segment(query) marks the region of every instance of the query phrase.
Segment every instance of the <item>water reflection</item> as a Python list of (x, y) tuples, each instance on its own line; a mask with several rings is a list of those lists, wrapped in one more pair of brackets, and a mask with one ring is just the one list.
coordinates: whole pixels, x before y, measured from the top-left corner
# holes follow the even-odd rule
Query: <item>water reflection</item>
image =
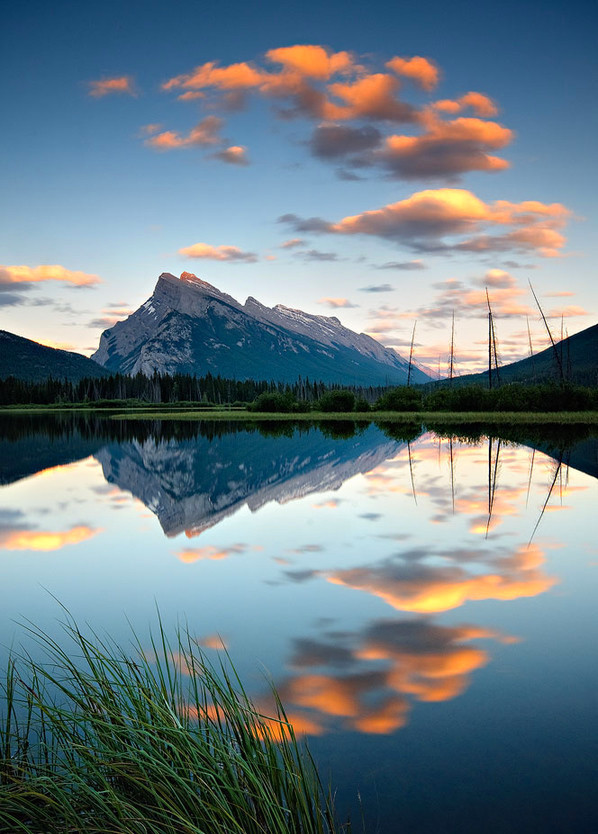
[(296, 674), (279, 685), (284, 702), (309, 709), (308, 718), (322, 733), (330, 717), (341, 718), (343, 726), (362, 733), (383, 734), (393, 732), (407, 723), (411, 700), (437, 702), (451, 699), (462, 693), (469, 683), (470, 674), (489, 663), (489, 652), (468, 644), (475, 639), (503, 639), (498, 633), (473, 626), (447, 627), (426, 620), (384, 620), (371, 621), (361, 632), (324, 635), (321, 640), (301, 638), (295, 640), (290, 663)]
[(314, 493), (339, 489), (343, 482), (357, 474), (369, 471), (396, 453), (396, 442), (382, 440), (374, 426), (355, 433), (352, 425), (352, 435), (342, 442), (324, 432), (294, 430), (291, 435), (273, 438), (257, 431), (249, 432), (241, 444), (236, 435), (224, 435), (216, 441), (200, 436), (187, 440), (168, 440), (148, 438), (144, 442), (136, 441), (107, 445), (95, 453), (107, 481), (139, 498), (157, 517), (166, 535), (172, 537), (184, 532), (189, 537), (196, 536), (246, 506), (253, 512), (272, 500), (281, 504)]
[(497, 431), (488, 427), (354, 426), (303, 427), (265, 423), (258, 425), (111, 421), (94, 415), (0, 420), (0, 559), (4, 571), (1, 644), (12, 642), (13, 620), (28, 616), (58, 639), (56, 604), (45, 587), (82, 621), (127, 643), (128, 627), (118, 631), (124, 613), (142, 634), (159, 604), (164, 623), (186, 622), (201, 648), (219, 658), (226, 647), (262, 712), (272, 711), (268, 685), (257, 670), (261, 662), (279, 690), (296, 732), (308, 734), (323, 771), (339, 787), (338, 806), (344, 811), (359, 788), (370, 824), (367, 830), (447, 831), (584, 830), (582, 816), (592, 803), (591, 743), (596, 724), (593, 694), (598, 686), (594, 654), (596, 550), (594, 524), (598, 442), (591, 429), (528, 427)]
[[(100, 465), (104, 481), (89, 484), (91, 499), (113, 509), (131, 510), (131, 498), (157, 518), (166, 537), (198, 537), (247, 509), (253, 514), (269, 505), (302, 507), (302, 521), (278, 537), (286, 546), (272, 554), (240, 525), (238, 540), (180, 543), (171, 553), (189, 570), (210, 569), (211, 582), (218, 588), (217, 566), (240, 558), (269, 559), (276, 571), (263, 580), (270, 588), (307, 588), (308, 599), (320, 600), (316, 628), (307, 616), (290, 621), (284, 662), (275, 679), (298, 730), (320, 735), (336, 727), (372, 734), (390, 733), (406, 725), (413, 702), (442, 702), (464, 694), (474, 673), (491, 663), (491, 644), (517, 640), (501, 629), (441, 622), (440, 616), (474, 603), (514, 601), (544, 595), (557, 585), (560, 577), (546, 569), (547, 548), (560, 545), (554, 540), (534, 542), (542, 517), (576, 487), (569, 484), (569, 466), (594, 474), (598, 440), (585, 429), (577, 442), (572, 428), (565, 437), (541, 436), (537, 427), (518, 429), (515, 436), (496, 437), (479, 427), (463, 438), (445, 430), (424, 431), (421, 426), (332, 424), (319, 429), (281, 424), (129, 423), (94, 417), (61, 417), (50, 420), (0, 421), (1, 482), (10, 485), (41, 471), (51, 483), (85, 467)], [(80, 517), (67, 523), (81, 497), (75, 497), (71, 494), (53, 512), (65, 522), (51, 527), (41, 523), (40, 511), (29, 513), (19, 507), (0, 510), (0, 547), (7, 551), (51, 551), (86, 546), (106, 527)], [(360, 628), (331, 628), (326, 606), (333, 587), (342, 591), (344, 603), (360, 622)], [(222, 648), (225, 639), (216, 631), (198, 641), (206, 648)], [(378, 603), (393, 611), (393, 617), (371, 615)], [(230, 651), (242, 637), (231, 628)], [(309, 527), (311, 541), (298, 538)], [(526, 436), (527, 448), (516, 443)]]

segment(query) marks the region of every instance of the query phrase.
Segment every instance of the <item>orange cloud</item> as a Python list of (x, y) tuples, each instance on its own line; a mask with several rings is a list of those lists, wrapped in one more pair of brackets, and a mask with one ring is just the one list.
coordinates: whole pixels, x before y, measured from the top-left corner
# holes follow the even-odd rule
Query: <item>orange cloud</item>
[[(221, 66), (215, 61), (205, 62), (189, 72), (168, 79), (161, 87), (166, 91), (177, 91), (181, 100), (211, 97), (208, 104), (230, 110), (238, 107), (252, 93), (277, 101), (274, 111), (281, 118), (304, 117), (321, 121), (308, 145), (314, 155), (329, 161), (345, 156), (350, 166), (382, 165), (397, 176), (412, 178), (440, 176), (451, 177), (473, 170), (496, 172), (508, 168), (508, 162), (487, 152), (511, 142), (512, 132), (499, 124), (481, 121), (497, 114), (497, 108), (490, 96), (472, 90), (455, 99), (442, 99), (424, 107), (404, 101), (399, 94), (405, 77), (429, 92), (436, 87), (440, 76), (439, 68), (431, 59), (420, 56), (404, 57), (396, 56), (377, 68), (370, 59), (360, 64), (349, 51), (334, 52), (319, 44), (297, 44), (268, 50), (260, 63), (243, 61)], [(406, 123), (423, 126), (424, 132), (418, 136), (383, 136), (378, 127), (368, 124), (355, 127), (340, 123), (355, 121)], [(166, 131), (148, 141), (148, 145), (164, 150), (197, 144), (192, 135), (183, 136), (174, 131)], [(479, 118), (457, 119), (451, 122), (442, 122), (441, 115), (456, 115), (469, 108)], [(217, 158), (239, 164), (241, 159), (232, 155), (230, 149), (219, 152)], [(338, 173), (346, 178), (356, 178), (352, 171), (342, 168)], [(386, 146), (380, 150), (385, 138)]]
[(118, 77), (105, 79), (89, 82), (89, 95), (97, 98), (112, 94), (127, 94), (133, 96), (137, 96), (132, 76), (122, 76)]
[[(304, 219), (292, 214), (283, 215), (278, 221), (290, 224), (297, 232), (344, 234), (359, 234), (394, 240), (410, 246), (417, 251), (439, 252), (458, 251), (479, 252), (513, 250), (534, 251), (545, 257), (558, 257), (566, 239), (556, 230), (564, 225), (571, 212), (560, 203), (544, 204), (534, 200), (517, 203), (501, 200), (487, 204), (467, 189), (441, 188), (416, 192), (404, 199), (377, 209), (346, 217), (337, 222), (331, 222), (317, 217)], [(514, 230), (500, 235), (490, 235), (482, 231), (484, 227), (499, 227), (514, 226)], [(469, 235), (465, 240), (447, 243), (442, 238)]]
[(259, 259), (255, 253), (245, 252), (235, 246), (223, 245), (215, 246), (204, 243), (198, 243), (193, 245), (179, 250), (179, 253), (188, 257), (202, 259), (208, 259), (220, 261), (239, 262), (251, 263), (255, 262)]
[(455, 176), (471, 170), (490, 171), (500, 171), (509, 167), (509, 163), (501, 158), (488, 154), (487, 151), (504, 147), (512, 140), (513, 132), (497, 123), (476, 118), (460, 118), (447, 122), (428, 116), (426, 120), (426, 132), (418, 136), (392, 135), (387, 137), (385, 147), (374, 156), (394, 174), (406, 178), (421, 178), (435, 176)]
[(86, 525), (80, 525), (65, 531), (54, 531), (4, 530), (0, 531), (0, 545), (7, 550), (56, 551), (68, 545), (76, 544), (88, 540), (102, 531), (98, 528), (92, 528)]
[(411, 105), (401, 101), (395, 95), (400, 85), (397, 79), (387, 74), (381, 73), (374, 73), (358, 79), (352, 82), (331, 84), (328, 88), (331, 94), (345, 102), (345, 106), (338, 106), (328, 100), (320, 117), (332, 120), (360, 119), (365, 118), (403, 122), (416, 122), (418, 118), (416, 109)]
[(544, 293), (545, 298), (546, 297), (558, 298), (563, 297), (572, 297), (576, 294), (571, 291), (555, 291), (551, 292)]
[[(292, 109), (278, 112), (285, 117), (301, 114), (314, 118), (334, 119), (369, 118), (402, 121), (417, 121), (417, 110), (412, 106), (398, 101), (394, 95), (399, 86), (398, 79), (384, 73), (364, 74), (362, 66), (356, 64), (351, 54), (345, 51), (334, 53), (321, 46), (306, 44), (269, 50), (265, 56), (269, 62), (281, 65), (281, 70), (273, 71), (244, 62), (219, 67), (216, 62), (208, 62), (195, 68), (192, 72), (171, 78), (162, 85), (163, 90), (185, 89), (187, 94), (208, 89), (229, 93), (254, 90), (267, 97), (288, 98), (292, 101)], [(318, 89), (313, 83), (329, 82), (334, 76), (346, 76), (351, 73), (358, 77), (347, 83), (325, 85), (324, 89)], [(339, 98), (345, 103), (341, 105), (334, 102), (330, 96)]]
[(343, 308), (352, 308), (358, 306), (352, 303), (346, 298), (341, 298), (323, 297), (318, 300), (317, 304), (324, 304), (334, 309)]
[(215, 116), (207, 116), (193, 128), (185, 137), (173, 131), (164, 131), (144, 141), (146, 145), (161, 151), (193, 147), (202, 147), (217, 144), (221, 142), (219, 131), (222, 125), (222, 120)]
[(212, 158), (218, 159), (229, 164), (245, 166), (249, 164), (246, 152), (246, 148), (242, 146), (232, 146), (213, 154)]
[(199, 91), (188, 91), (180, 95), (177, 98), (182, 101), (187, 101), (200, 99), (205, 97), (205, 94)]
[(334, 74), (346, 72), (353, 67), (353, 59), (350, 53), (346, 52), (331, 53), (320, 45), (296, 45), (290, 47), (286, 47), (269, 50), (266, 54), (266, 58), (271, 62), (281, 64), (287, 69), (294, 71), (303, 76), (321, 80), (327, 80)]
[(57, 281), (78, 286), (92, 286), (102, 281), (97, 275), (89, 274), (79, 271), (72, 271), (60, 265), (44, 265), (33, 267), (22, 265), (8, 266), (0, 264), (0, 284), (6, 285), (11, 284), (25, 284), (49, 281)]
[(565, 318), (590, 315), (590, 313), (580, 306), (574, 305), (570, 305), (562, 308), (554, 308), (549, 311), (548, 316), (550, 317)]
[(464, 108), (471, 107), (479, 117), (492, 117), (496, 115), (498, 110), (492, 99), (485, 95), (477, 92), (469, 92), (457, 100), (445, 99), (434, 102), (432, 106), (436, 111), (452, 114), (460, 113)]
[(414, 81), (426, 91), (430, 91), (437, 86), (439, 79), (439, 70), (435, 63), (428, 59), (418, 56), (410, 58), (395, 57), (387, 62), (386, 66), (399, 75), (406, 77)]
[(210, 87), (228, 90), (248, 89), (258, 86), (263, 78), (263, 73), (253, 68), (250, 64), (243, 62), (230, 65), (226, 67), (218, 67), (216, 62), (208, 62), (197, 67), (190, 74), (183, 74), (170, 79), (162, 84), (162, 89), (166, 91), (179, 88), (190, 90), (199, 90)]

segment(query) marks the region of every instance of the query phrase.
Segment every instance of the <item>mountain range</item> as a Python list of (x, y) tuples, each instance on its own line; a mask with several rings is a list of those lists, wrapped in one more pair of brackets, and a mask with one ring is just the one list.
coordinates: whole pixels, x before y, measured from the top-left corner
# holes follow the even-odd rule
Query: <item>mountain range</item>
[[(409, 364), (395, 350), (385, 347), (369, 336), (349, 330), (335, 317), (309, 314), (280, 304), (270, 308), (250, 296), (243, 304), (192, 274), (184, 272), (179, 279), (170, 273), (162, 273), (151, 297), (126, 319), (103, 332), (98, 349), (90, 359), (77, 353), (48, 347), (0, 329), (0, 380), (12, 376), (27, 382), (43, 382), (49, 377), (76, 382), (85, 377), (105, 377), (117, 372), (122, 373), (211, 375), (240, 380), (248, 379), (295, 383), (298, 378), (357, 386), (393, 386), (406, 384)], [(566, 379), (579, 384), (598, 385), (598, 323), (533, 356), (500, 367), (500, 383), (560, 381), (557, 353)], [(453, 384), (487, 383), (488, 373), (455, 376)], [(411, 370), (411, 381), (416, 384), (432, 381), (426, 370), (414, 364)]]
[[(236, 379), (263, 379), (294, 383), (299, 376), (324, 382), (357, 385), (402, 385), (407, 381), (408, 362), (392, 349), (385, 347), (368, 335), (356, 333), (343, 326), (337, 318), (310, 314), (280, 305), (270, 308), (251, 297), (243, 304), (192, 274), (184, 272), (180, 278), (166, 272), (160, 276), (151, 297), (124, 321), (117, 323), (102, 334), (99, 347), (91, 358), (110, 371), (129, 374), (178, 373), (204, 375), (208, 373)], [(419, 383), (428, 381), (430, 376), (418, 367), (412, 367), (412, 382)]]

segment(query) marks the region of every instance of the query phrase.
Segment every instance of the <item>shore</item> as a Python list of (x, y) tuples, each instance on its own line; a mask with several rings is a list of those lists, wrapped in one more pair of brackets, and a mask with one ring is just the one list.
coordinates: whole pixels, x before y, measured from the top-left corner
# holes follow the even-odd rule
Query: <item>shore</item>
[(94, 414), (103, 414), (111, 419), (124, 420), (243, 421), (250, 422), (263, 421), (315, 423), (327, 421), (422, 423), (470, 424), (474, 423), (497, 424), (568, 424), (598, 425), (598, 411), (564, 412), (431, 412), (424, 411), (412, 412), (379, 411), (361, 412), (313, 412), (301, 413), (249, 412), (242, 409), (200, 409), (154, 408), (115, 409), (86, 407), (79, 408), (55, 406), (5, 406), (0, 408), (0, 415), (59, 413)]

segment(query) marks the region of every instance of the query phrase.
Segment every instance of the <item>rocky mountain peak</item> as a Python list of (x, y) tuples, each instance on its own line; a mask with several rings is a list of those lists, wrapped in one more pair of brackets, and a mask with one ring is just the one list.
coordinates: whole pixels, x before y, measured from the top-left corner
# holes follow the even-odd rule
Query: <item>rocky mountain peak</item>
[[(94, 359), (106, 368), (126, 373), (213, 373), (236, 378), (273, 379), (293, 382), (299, 375), (321, 380), (357, 384), (391, 384), (404, 382), (407, 362), (393, 350), (384, 347), (369, 336), (355, 333), (342, 325), (338, 318), (312, 314), (280, 304), (269, 308), (250, 296), (244, 305), (191, 272), (183, 272), (179, 278), (169, 273), (162, 273), (150, 298), (125, 321), (104, 332)], [(426, 375), (420, 372), (418, 381), (425, 381)]]
[(180, 281), (192, 286), (200, 288), (206, 288), (218, 292), (217, 288), (205, 281), (201, 279), (194, 274), (189, 272), (182, 272), (180, 276)]

